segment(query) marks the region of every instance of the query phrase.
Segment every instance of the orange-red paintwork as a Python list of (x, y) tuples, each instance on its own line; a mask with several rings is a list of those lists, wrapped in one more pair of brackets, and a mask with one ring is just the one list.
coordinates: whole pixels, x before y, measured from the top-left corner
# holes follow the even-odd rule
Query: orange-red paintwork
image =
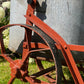
[[(34, 0), (33, 3), (28, 5), (28, 7), (26, 15), (25, 14), (26, 20), (26, 24), (30, 25), (34, 25), (33, 24), (37, 26), (39, 28), (54, 40), (56, 44), (55, 43), (56, 48), (61, 50), (67, 65), (69, 69), (74, 80), (75, 84), (84, 84), (84, 82), (80, 74), (75, 62), (71, 53), (71, 51), (79, 51), (84, 52), (84, 46), (76, 45), (71, 45), (67, 44), (61, 36), (46, 24), (33, 14), (34, 12), (34, 11), (36, 4), (36, 0)], [(31, 40), (31, 34), (32, 30), (30, 30), (28, 26), (19, 24), (14, 24), (12, 25), (5, 26), (0, 28), (0, 34), (1, 32), (2, 29), (3, 31), (3, 28), (8, 27), (15, 25), (18, 25), (23, 27), (26, 28), (25, 31), (25, 37), (23, 45), (23, 51), (22, 60), (17, 60), (13, 61), (11, 58), (4, 54), (5, 52), (2, 38), (2, 34), (1, 33), (0, 36), (0, 44), (1, 48), (2, 52), (1, 50), (2, 54), (0, 56), (4, 57), (10, 64), (11, 70), (11, 78), (8, 84), (11, 84), (16, 77), (20, 78), (21, 80), (30, 82), (32, 84), (39, 84), (38, 82), (39, 80), (31, 78), (33, 77), (28, 76), (28, 71), (27, 73), (28, 65), (28, 61), (30, 52), (33, 52), (29, 50), (31, 50), (31, 48), (36, 48), (38, 44), (38, 48), (43, 48), (46, 50), (50, 48), (46, 45), (41, 43), (35, 44), (37, 43), (32, 43)], [(41, 81), (40, 80), (40, 84), (50, 84), (48, 83)], [(21, 74), (22, 77), (18, 76), (15, 74), (18, 72), (18, 75)], [(39, 51), (38, 49), (36, 50)], [(24, 68), (23, 66), (24, 64)]]

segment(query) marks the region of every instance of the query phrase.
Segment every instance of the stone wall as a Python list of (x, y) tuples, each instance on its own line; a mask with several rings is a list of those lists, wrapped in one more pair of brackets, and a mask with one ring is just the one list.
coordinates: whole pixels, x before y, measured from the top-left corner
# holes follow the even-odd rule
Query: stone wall
[[(69, 44), (79, 44), (84, 45), (84, 37), (83, 39), (84, 35), (84, 0), (36, 0), (38, 1), (36, 11), (36, 16), (40, 18), (42, 20), (47, 24), (55, 31)], [(27, 5), (26, 0), (12, 0), (11, 7), (11, 23), (25, 23), (25, 20), (23, 15), (25, 15), (26, 11), (25, 13)], [(10, 47), (11, 45), (16, 52), (18, 50), (22, 48), (20, 47), (19, 49), (19, 46), (21, 43), (23, 39), (24, 35), (24, 30), (20, 30), (16, 28), (15, 30), (11, 30), (10, 33)], [(18, 35), (17, 31), (21, 32)], [(83, 58), (82, 54), (80, 58)], [(16, 43), (15, 41), (16, 38)], [(14, 38), (14, 42), (13, 40)], [(17, 44), (18, 42), (18, 46)], [(18, 10), (15, 10), (16, 9)]]

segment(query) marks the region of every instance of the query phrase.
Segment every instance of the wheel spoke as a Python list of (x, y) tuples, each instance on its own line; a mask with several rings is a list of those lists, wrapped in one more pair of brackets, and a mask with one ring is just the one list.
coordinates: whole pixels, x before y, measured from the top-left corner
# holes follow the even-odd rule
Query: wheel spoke
[(37, 42), (31, 42), (31, 48), (40, 48), (38, 49), (45, 48), (50, 48), (45, 44)]
[[(10, 69), (14, 69), (10, 72), (13, 74), (11, 78), (8, 83), (8, 84), (12, 84), (15, 78), (18, 78), (23, 81), (27, 80), (30, 84), (53, 84), (57, 83), (55, 84), (60, 84), (61, 75), (58, 72), (62, 72), (61, 71), (60, 67), (58, 67), (59, 59), (58, 61), (59, 56), (57, 56), (57, 54), (54, 50), (55, 48), (54, 41), (45, 33), (37, 27), (32, 27), (27, 25), (14, 24), (12, 25), (5, 26), (0, 28), (3, 29), (7, 28), (5, 27), (14, 26), (20, 26), (26, 28), (24, 29), (29, 29), (30, 31), (34, 31), (34, 33), (36, 33), (40, 38), (43, 42), (42, 44), (40, 41), (36, 41), (32, 40), (35, 42), (31, 42), (31, 36), (29, 36), (25, 38), (27, 39), (25, 40), (23, 41), (26, 42), (26, 40), (27, 40), (28, 45), (25, 44), (25, 46), (23, 46), (24, 50), (23, 48), (24, 51), (22, 55), (22, 59), (19, 61), (15, 60), (17, 61), (15, 61), (9, 57), (10, 56), (4, 54), (4, 48), (3, 39), (1, 35), (0, 36), (0, 45), (2, 50), (2, 54), (0, 56), (4, 57), (9, 63), (11, 63), (10, 67), (12, 68)], [(50, 66), (44, 66), (46, 65), (42, 63), (42, 65), (40, 62), (40, 64), (36, 62), (39, 67), (39, 70), (41, 71), (37, 72), (38, 71), (33, 72), (33, 75), (30, 75), (31, 74), (31, 70), (30, 72), (28, 65), (29, 66), (28, 60), (30, 56), (31, 57), (34, 56), (33, 58), (36, 59), (40, 59), (39, 61), (41, 62), (43, 60), (51, 62), (53, 61), (54, 65), (52, 64), (48, 65)], [(48, 80), (40, 81), (43, 79), (35, 79), (41, 76), (43, 76)], [(56, 75), (54, 76), (50, 74), (53, 74), (53, 71), (57, 72), (54, 74)], [(20, 73), (21, 77), (20, 77), (16, 75), (20, 75), (18, 73)], [(45, 69), (46, 67), (50, 67), (46, 69)], [(15, 77), (13, 76), (15, 73)], [(24, 72), (28, 72), (28, 73), (26, 73)], [(29, 33), (28, 31), (27, 34)], [(38, 51), (43, 51), (41, 52)], [(47, 65), (50, 63), (46, 64)], [(56, 80), (53, 79), (55, 78)], [(47, 82), (49, 81), (50, 83)], [(29, 39), (27, 38), (29, 37)], [(56, 56), (56, 60), (55, 58)], [(45, 63), (47, 63), (46, 61)], [(16, 69), (16, 73), (15, 71)], [(58, 79), (59, 77), (59, 81)], [(17, 71), (18, 69), (18, 72)], [(28, 74), (29, 72), (29, 75)]]
[[(48, 74), (51, 72), (47, 73), (44, 75), (43, 76), (47, 79), (49, 79), (47, 80), (51, 83), (53, 83), (57, 81)], [(36, 59), (36, 62), (40, 71), (43, 70), (44, 70), (44, 68), (41, 62), (41, 60)], [(55, 67), (55, 66), (54, 65), (54, 67)], [(54, 68), (54, 70), (55, 70), (55, 69)], [(52, 69), (52, 71), (53, 71), (53, 70)]]
[(50, 48), (43, 48), (45, 49), (41, 49), (31, 50), (30, 53), (35, 52), (41, 51), (50, 50)]
[(8, 84), (12, 84), (15, 79), (15, 76), (12, 76), (8, 83)]
[(25, 79), (31, 84), (49, 84), (49, 83), (42, 81), (38, 79), (33, 79), (30, 77), (26, 76)]
[(50, 83), (55, 83), (56, 81), (56, 80), (52, 78), (52, 77), (48, 75), (44, 75), (45, 79), (46, 77)]
[(52, 66), (52, 67), (45, 69), (41, 70), (41, 71), (36, 73), (32, 75), (30, 76), (34, 78), (44, 75), (45, 75), (54, 70), (55, 70), (55, 66)]
[(0, 56), (1, 56), (10, 63), (11, 63), (15, 64), (13, 60), (6, 54), (1, 54)]

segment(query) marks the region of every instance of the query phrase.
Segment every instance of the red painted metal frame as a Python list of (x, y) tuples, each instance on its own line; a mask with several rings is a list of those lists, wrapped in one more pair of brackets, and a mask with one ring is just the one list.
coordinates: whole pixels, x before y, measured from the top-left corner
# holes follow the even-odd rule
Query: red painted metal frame
[[(23, 48), (22, 61), (24, 61), (26, 57), (26, 55), (24, 54), (26, 54), (30, 55), (26, 52), (29, 52), (31, 49), (31, 41), (32, 31), (28, 29), (25, 29), (25, 38), (23, 44)], [(30, 10), (33, 15), (36, 3), (36, 0), (32, 1), (35, 2), (30, 5), (28, 5), (28, 7), (27, 11), (29, 10), (29, 12)], [(27, 75), (28, 73), (28, 68), (29, 56), (28, 56), (26, 61), (25, 62), (24, 69)], [(33, 26), (32, 25), (34, 24), (27, 19), (26, 20), (26, 24)], [(28, 12), (27, 13), (26, 11), (26, 15), (28, 15)]]
[(75, 84), (84, 84), (84, 82), (80, 74), (75, 62), (71, 53), (70, 49), (75, 50), (84, 51), (84, 46), (70, 45), (67, 44), (60, 35), (51, 28), (37, 17), (33, 14), (32, 15), (32, 10), (33, 8), (30, 4), (29, 7), (30, 5), (30, 9), (32, 7), (32, 9), (29, 10), (27, 10), (27, 15), (24, 16), (31, 22), (41, 29), (43, 31), (55, 41), (57, 45), (59, 45), (61, 50), (66, 62), (67, 66), (68, 66), (74, 80)]
[[(34, 0), (33, 3), (28, 5), (28, 7), (27, 12), (25, 16), (26, 18), (26, 24), (30, 25), (34, 25), (33, 24), (37, 26), (39, 28), (49, 36), (56, 42), (55, 46), (58, 47), (56, 48), (61, 50), (67, 65), (71, 73), (74, 80), (75, 84), (84, 84), (84, 82), (80, 74), (75, 62), (71, 53), (71, 49), (73, 51), (79, 51), (84, 52), (84, 46), (76, 45), (70, 45), (65, 42), (61, 36), (46, 24), (33, 14), (34, 12), (34, 11), (36, 4), (36, 0)], [(24, 81), (28, 81), (32, 84), (38, 84), (34, 82), (34, 83), (31, 81), (38, 81), (40, 80), (34, 79), (28, 76), (28, 71), (27, 73), (28, 65), (28, 60), (29, 54), (32, 52), (36, 52), (34, 51), (30, 51), (32, 47), (33, 48), (44, 48), (46, 50), (50, 48), (47, 45), (39, 43), (38, 44), (34, 43), (31, 43), (31, 36), (32, 30), (28, 29), (28, 27), (23, 25), (17, 24), (13, 24), (19, 26), (21, 26), (25, 27), (25, 37), (23, 45), (23, 51), (22, 60), (17, 60), (13, 61), (11, 58), (6, 55), (5, 56), (5, 51), (3, 42), (2, 38), (2, 34), (1, 34), (0, 35), (0, 44), (2, 49), (1, 53), (2, 52), (1, 56), (5, 58), (10, 64), (11, 70), (11, 78), (8, 84), (11, 84), (12, 82), (15, 78), (16, 77), (17, 77)], [(22, 78), (16, 75), (17, 73), (22, 75)], [(45, 83), (43, 84), (48, 84), (50, 83), (46, 83), (42, 81), (39, 82), (41, 83), (39, 84), (43, 83), (41, 84)], [(6, 26), (9, 27), (14, 25), (10, 25), (8, 25), (10, 26)], [(0, 29), (2, 29), (5, 27), (1, 27)], [(1, 32), (0, 30), (0, 34)], [(25, 79), (27, 80), (24, 80)]]
[[(13, 76), (14, 74), (16, 74), (17, 71), (17, 69), (20, 69), (20, 67), (22, 66), (22, 64), (20, 64), (21, 63), (20, 60), (17, 60), (17, 62), (15, 61), (15, 62), (6, 55), (3, 54), (2, 55), (11, 64), (11, 69), (12, 69), (12, 71), (11, 70), (12, 74), (11, 75), (12, 75), (11, 81), (12, 79), (14, 80), (15, 76)], [(1, 27), (2, 30), (3, 28), (10, 27), (10, 26), (14, 26), (15, 25), (15, 26), (21, 26), (21, 27), (29, 28), (28, 27), (20, 24), (14, 24), (12, 25), (12, 24), (11, 25), (3, 26), (3, 27)], [(45, 49), (47, 48), (48, 49), (49, 49), (48, 46), (44, 44), (38, 43), (38, 48), (45, 48)], [(27, 51), (25, 52), (25, 55), (24, 55), (25, 56), (22, 63), (24, 62), (25, 59), (26, 59), (26, 57), (27, 57), (28, 53), (31, 53), (32, 51), (29, 52)], [(36, 43), (31, 43), (32, 46), (31, 46), (31, 48), (36, 48), (37, 46), (36, 46), (37, 44)], [(27, 79), (29, 78), (29, 79), (31, 79), (30, 77), (27, 76), (25, 76)], [(25, 72), (22, 73), (21, 74), (25, 74)], [(10, 84), (10, 80), (8, 84)], [(34, 44), (36, 44), (35, 46)], [(31, 84), (33, 83), (31, 82)], [(1, 42), (1, 39), (0, 39)], [(27, 80), (30, 81), (30, 80)], [(14, 69), (14, 68), (16, 68)], [(81, 84), (79, 83), (79, 84)], [(42, 46), (41, 45), (42, 45)], [(61, 48), (60, 48), (61, 49)], [(19, 63), (20, 62), (20, 63)], [(23, 64), (24, 65), (24, 64)], [(12, 68), (13, 68), (13, 69)], [(28, 78), (27, 78), (28, 77)], [(33, 80), (33, 79), (32, 79)]]
[[(27, 70), (28, 66), (24, 66), (28, 63), (25, 62), (28, 62), (28, 58), (30, 53), (33, 51), (34, 52), (33, 50), (28, 51), (27, 45), (26, 48), (24, 48), (27, 43), (28, 42), (24, 42), (23, 47), (24, 51), (23, 49), (24, 53), (24, 56), (23, 54), (22, 60), (18, 60), (20, 59), (14, 61), (14, 60), (9, 57), (10, 56), (4, 53), (1, 53), (0, 56), (4, 57), (10, 64), (11, 72), (11, 78), (8, 83), (8, 84), (12, 84), (12, 83), (16, 77), (17, 78), (18, 78), (23, 81), (27, 82), (27, 81), (31, 83), (29, 84), (40, 84), (38, 83), (43, 84), (50, 84), (43, 81), (41, 81), (37, 79), (33, 78), (29, 76)], [(0, 28), (0, 33), (1, 35), (1, 31), (4, 30), (9, 27), (14, 26), (20, 26), (26, 28), (24, 29), (29, 29), (33, 31), (35, 31), (26, 25), (18, 24), (9, 24), (11, 25), (7, 25)], [(30, 43), (34, 46), (31, 47), (34, 48), (38, 48), (36, 47), (40, 48), (44, 48), (45, 47), (46, 50), (50, 48), (46, 46), (48, 45), (37, 43), (41, 45), (37, 46), (34, 45), (34, 44), (38, 45), (35, 43)], [(1, 41), (2, 41), (4, 40), (0, 38), (0, 47), (1, 45)], [(42, 47), (43, 45), (44, 47)], [(42, 75), (41, 73), (40, 75)]]

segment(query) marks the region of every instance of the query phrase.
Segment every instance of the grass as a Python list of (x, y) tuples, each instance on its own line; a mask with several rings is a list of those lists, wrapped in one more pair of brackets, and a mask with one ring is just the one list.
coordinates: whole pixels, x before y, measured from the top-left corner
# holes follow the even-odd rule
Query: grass
[[(11, 71), (10, 70), (9, 63), (2, 58), (0, 56), (0, 84), (7, 84), (8, 80), (9, 82), (10, 77), (10, 73)], [(62, 66), (64, 75), (68, 81), (70, 80), (73, 82), (69, 83), (67, 84), (74, 84), (73, 81), (72, 77), (68, 69), (68, 67)], [(2, 33), (5, 35), (3, 35), (5, 46), (6, 47), (8, 46), (8, 42), (9, 38), (8, 40), (9, 36), (9, 32), (8, 34), (9, 30), (9, 29), (6, 30)], [(29, 66), (29, 75), (32, 75), (30, 74), (37, 72), (35, 71), (39, 71), (35, 63), (31, 64)], [(28, 83), (23, 82), (18, 79), (15, 79), (14, 83), (12, 84), (30, 84)], [(54, 63), (51, 63), (43, 61), (44, 62), (42, 62), (45, 67), (46, 68), (52, 65)], [(44, 77), (41, 76), (41, 77), (38, 78), (43, 81), (47, 81)], [(84, 74), (81, 72), (83, 74), (83, 78), (84, 78)], [(6, 51), (8, 51), (7, 48), (6, 49)], [(62, 84), (64, 84), (63, 82)]]
[[(9, 82), (10, 76), (10, 70), (9, 63), (2, 58), (0, 58), (1, 59), (0, 62), (0, 84), (7, 84), (8, 80)], [(30, 73), (28, 74), (31, 74), (37, 71), (39, 71), (39, 70), (36, 65), (35, 63), (31, 64), (29, 66), (29, 71)], [(16, 79), (13, 84), (30, 84), (28, 83), (23, 82), (18, 79)], [(44, 64), (45, 68), (46, 68), (52, 65), (52, 63), (46, 62), (41, 62)], [(41, 77), (38, 78), (43, 81), (47, 81), (44, 77), (41, 76)], [(48, 64), (48, 65), (47, 66), (47, 64)]]
[(0, 84), (7, 84), (8, 81), (10, 77), (10, 72), (9, 63), (7, 62), (1, 62), (0, 65)]
[[(1, 57), (0, 58), (0, 84), (7, 84), (8, 80), (9, 82), (10, 76), (10, 70), (9, 63), (6, 61)], [(73, 80), (68, 69), (68, 67), (63, 66), (62, 69), (63, 67), (63, 72), (67, 80), (72, 80)], [(29, 65), (29, 70), (30, 74), (34, 73), (34, 72), (38, 71), (38, 69), (35, 63)], [(18, 79), (16, 79), (13, 84), (30, 84), (28, 83), (23, 82)], [(53, 63), (43, 61), (42, 63), (44, 64), (45, 68), (46, 68), (52, 65)], [(44, 77), (42, 77), (38, 78), (44, 81), (46, 81)], [(74, 84), (73, 81), (71, 82), (73, 83), (67, 83), (70, 84)], [(84, 78), (84, 74), (82, 73), (83, 74), (83, 78)], [(63, 82), (62, 84), (64, 84)]]
[[(8, 80), (9, 82), (10, 76), (10, 72), (11, 74), (10, 70), (9, 63), (2, 58), (0, 58), (0, 84), (7, 84)], [(34, 62), (33, 64), (29, 64), (29, 75), (31, 75), (31, 74), (36, 72), (39, 71), (39, 70)], [(70, 78), (72, 78), (68, 69), (69, 68), (67, 68), (63, 66), (63, 72), (65, 76), (67, 79), (67, 80), (71, 80), (69, 79), (73, 80)], [(30, 84), (28, 83), (23, 82), (18, 79), (14, 79), (16, 80), (12, 83), (15, 84)], [(43, 61), (42, 63), (44, 66), (46, 68), (54, 64), (52, 63)], [(43, 81), (48, 81), (42, 76), (40, 77), (38, 78)], [(75, 84), (73, 82), (70, 84)], [(63, 82), (62, 84), (64, 84)]]
[[(10, 70), (9, 63), (6, 61), (1, 57), (0, 58), (0, 84), (7, 84), (10, 78), (11, 68)], [(2, 33), (5, 35), (3, 35), (5, 46), (6, 48), (8, 46), (9, 40), (8, 41), (9, 37), (9, 28), (7, 29)], [(68, 69), (68, 68), (63, 66), (63, 72), (67, 80), (73, 80)], [(29, 66), (29, 73), (30, 71), (29, 75), (32, 75), (30, 74), (37, 72), (35, 71), (39, 71), (35, 63), (31, 64)], [(0, 21), (0, 27), (4, 25), (7, 25), (9, 22), (9, 16), (5, 17)], [(15, 79), (14, 83), (12, 84), (30, 84), (28, 83), (23, 82), (18, 79)], [(52, 65), (52, 63), (46, 62), (42, 62), (45, 67), (46, 68)], [(42, 77), (39, 77), (40, 80), (47, 81), (45, 78), (41, 76)], [(7, 52), (7, 49), (6, 50)], [(71, 84), (72, 84), (72, 83), (71, 82)]]
[[(10, 77), (10, 73), (11, 71), (10, 70), (9, 63), (2, 58), (0, 56), (0, 84), (7, 84), (8, 80), (9, 82)], [(74, 84), (73, 81), (72, 77), (68, 69), (68, 67), (62, 66), (64, 75), (68, 81), (70, 80), (73, 82), (69, 83), (67, 84)], [(8, 46), (9, 40), (9, 28), (7, 29), (2, 33), (5, 35), (3, 35), (5, 46), (6, 47)], [(37, 72), (35, 71), (39, 71), (35, 63), (31, 64), (29, 66), (29, 75), (32, 75), (30, 74)], [(12, 84), (28, 84), (30, 83), (26, 83), (19, 80), (20, 79), (15, 79), (14, 83)], [(45, 61), (42, 62), (45, 67), (46, 68), (52, 65), (54, 63), (44, 62)], [(38, 78), (43, 81), (47, 81), (45, 78), (41, 76), (41, 77)], [(81, 72), (83, 75), (82, 75), (84, 79), (84, 74)], [(8, 51), (7, 48), (6, 49), (6, 51)], [(63, 82), (62, 84), (64, 84)]]
[[(0, 84), (7, 84), (8, 80), (9, 82), (10, 76), (10, 70), (9, 63), (2, 58), (0, 58)], [(29, 75), (31, 75), (31, 74), (39, 71), (39, 70), (34, 62), (33, 64), (29, 64)], [(49, 62), (43, 61), (42, 62), (42, 63), (46, 69), (47, 68), (49, 67), (54, 64)], [(13, 84), (30, 84), (28, 83), (23, 82), (18, 79), (16, 79)], [(42, 76), (40, 77), (38, 78), (43, 81), (48, 81)]]
[[(9, 82), (10, 76), (10, 70), (9, 63), (7, 62), (4, 62), (0, 63), (0, 84), (7, 84), (8, 80)], [(25, 83), (17, 79), (16, 79), (13, 84), (27, 84), (29, 83)]]

